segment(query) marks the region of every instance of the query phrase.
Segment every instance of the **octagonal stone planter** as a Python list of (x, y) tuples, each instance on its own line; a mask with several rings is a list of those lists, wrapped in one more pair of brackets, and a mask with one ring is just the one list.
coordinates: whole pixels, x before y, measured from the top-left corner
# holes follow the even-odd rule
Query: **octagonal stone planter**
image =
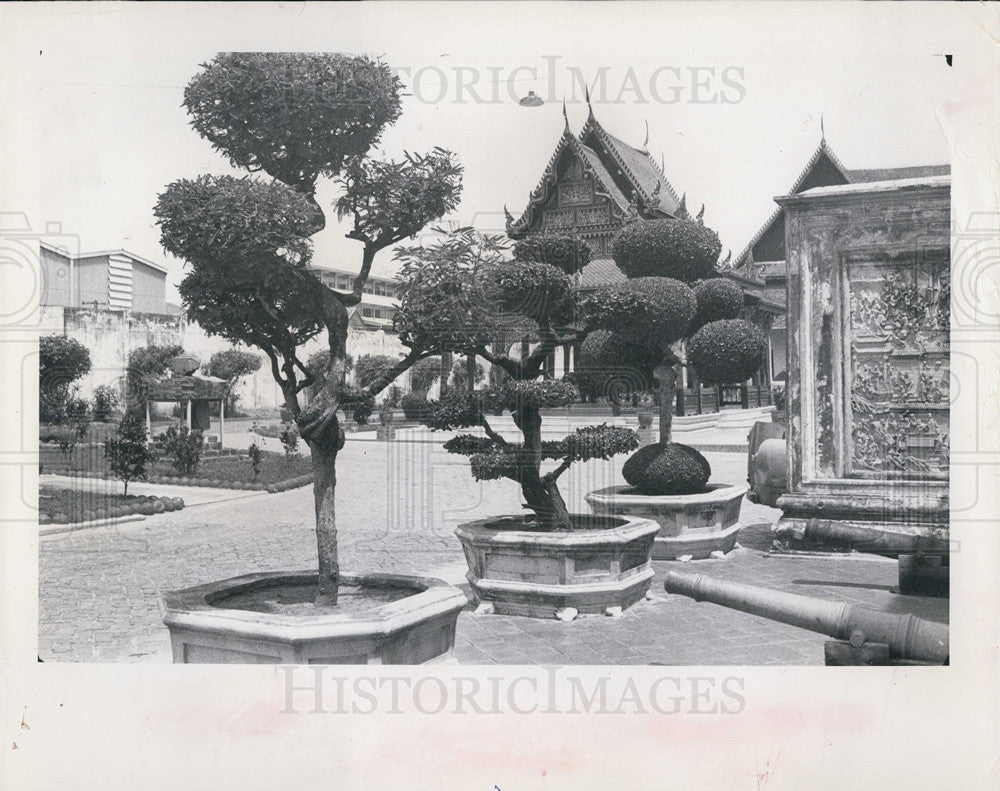
[(349, 596), (359, 602), (343, 611), (304, 615), (250, 610), (245, 602), (280, 596), (296, 598), (297, 592), (316, 587), (316, 571), (254, 573), (164, 594), (166, 613), (163, 620), (170, 632), (174, 663), (289, 664), (418, 664), (447, 660), (453, 653), (457, 616), (469, 601), (461, 590), (434, 578), (384, 574), (341, 574), (341, 602)]
[(574, 522), (587, 522), (589, 528), (567, 532), (542, 532), (525, 528), (526, 516), (497, 517), (464, 524), (456, 529), (469, 565), (467, 578), (485, 610), (505, 614), (570, 620), (580, 614), (617, 614), (645, 597), (654, 573), (650, 563), (652, 541), (659, 528), (654, 521), (635, 517), (599, 517), (591, 515), (572, 515)]
[(705, 492), (687, 495), (652, 496), (639, 494), (632, 487), (624, 485), (614, 486), (588, 493), (585, 498), (595, 514), (603, 514), (647, 518), (656, 522), (660, 526), (653, 543), (652, 560), (672, 560), (686, 556), (696, 559), (708, 558), (715, 551), (726, 553), (733, 549), (740, 529), (739, 517), (742, 500), (750, 488), (744, 485), (709, 484)]

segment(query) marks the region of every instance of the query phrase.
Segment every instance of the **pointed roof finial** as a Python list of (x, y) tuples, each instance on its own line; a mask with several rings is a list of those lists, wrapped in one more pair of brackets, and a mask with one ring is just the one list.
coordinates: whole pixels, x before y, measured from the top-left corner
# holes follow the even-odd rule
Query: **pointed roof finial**
[(645, 122), (645, 138), (643, 144), (642, 150), (644, 153), (648, 153), (649, 133), (649, 125), (648, 118)]
[(660, 162), (660, 169), (661, 173), (665, 173), (665, 161), (663, 153), (661, 151)]
[(569, 132), (569, 123), (568, 118), (566, 101), (564, 96), (562, 104), (562, 111), (564, 118), (565, 126), (565, 130)]
[(825, 145), (826, 141), (825, 136), (825, 131), (824, 116), (822, 112), (821, 114), (820, 124), (821, 130), (821, 145)]
[(703, 220), (705, 211), (705, 207), (704, 203), (703, 203), (696, 217), (696, 219), (700, 224), (704, 224)]
[(506, 227), (509, 231), (513, 225), (515, 221), (513, 217), (510, 213), (506, 204), (504, 204), (504, 211), (506, 222)]
[(686, 206), (686, 193), (687, 192), (683, 193), (679, 203), (677, 211), (679, 216), (684, 219), (688, 219), (689, 217)]
[(588, 120), (594, 119), (593, 107), (592, 107), (589, 90), (589, 86), (585, 86), (585, 98), (588, 108)]

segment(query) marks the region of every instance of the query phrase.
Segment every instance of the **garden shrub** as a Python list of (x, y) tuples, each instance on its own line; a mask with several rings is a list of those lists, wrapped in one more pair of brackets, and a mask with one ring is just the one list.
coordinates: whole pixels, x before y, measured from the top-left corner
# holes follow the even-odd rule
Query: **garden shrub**
[(695, 317), (691, 324), (690, 331), (694, 331), (711, 322), (727, 319), (740, 319), (744, 303), (743, 292), (737, 284), (725, 278), (712, 278), (698, 283), (693, 288), (696, 298), (697, 308)]
[(147, 466), (152, 460), (153, 456), (147, 445), (147, 435), (145, 423), (137, 412), (127, 413), (119, 426), (116, 437), (105, 441), (105, 457), (109, 462), (109, 468), (118, 479), (123, 481), (126, 495), (129, 482), (133, 480), (145, 480), (147, 476)]
[(250, 460), (254, 478), (256, 480), (259, 476), (263, 457), (263, 453), (258, 444), (255, 442), (248, 447), (248, 457)]
[(195, 474), (200, 463), (203, 446), (203, 435), (201, 430), (190, 430), (185, 424), (179, 428), (175, 425), (170, 425), (164, 433), (157, 438), (157, 444), (163, 452), (171, 457), (172, 464), (179, 475), (188, 476)]
[(557, 267), (546, 263), (516, 260), (496, 263), (485, 269), (482, 276), (486, 297), (503, 313), (516, 314), (537, 320), (543, 316), (559, 324), (569, 323), (573, 318), (574, 306), (570, 277)]
[(514, 245), (513, 252), (516, 259), (543, 263), (556, 267), (569, 275), (574, 274), (584, 267), (591, 259), (592, 252), (588, 244), (583, 240), (568, 236), (540, 235), (520, 240)]
[(593, 327), (609, 331), (638, 343), (665, 348), (684, 337), (696, 312), (697, 305), (694, 292), (682, 282), (667, 277), (641, 277), (612, 286), (597, 298), (589, 299), (584, 307), (588, 322)]
[(423, 394), (414, 392), (406, 394), (402, 396), (401, 403), (402, 410), (404, 415), (407, 420), (420, 421), (429, 415), (429, 403)]
[(120, 396), (117, 388), (110, 385), (106, 384), (98, 386), (94, 391), (92, 402), (92, 413), (94, 421), (104, 422), (108, 422), (113, 418), (119, 407), (120, 403)]
[(627, 460), (623, 467), (623, 476), (627, 482), (641, 493), (647, 495), (673, 495), (697, 493), (704, 490), (711, 472), (709, 463), (702, 454), (690, 446), (672, 442), (663, 444), (657, 443), (642, 447)]
[(751, 378), (763, 362), (766, 352), (767, 340), (762, 330), (749, 321), (737, 319), (711, 322), (697, 331), (688, 341), (688, 360), (697, 370), (701, 381), (708, 384), (742, 382)]
[(612, 258), (629, 279), (651, 276), (672, 278), (686, 282), (691, 282), (708, 276), (712, 273), (721, 253), (721, 243), (715, 231), (694, 220), (676, 219), (658, 219), (631, 223), (623, 226), (614, 239), (612, 247)]
[(279, 435), (279, 439), (284, 449), (286, 455), (286, 459), (291, 459), (292, 456), (297, 455), (298, 450), (299, 435), (297, 427), (292, 423), (284, 425)]

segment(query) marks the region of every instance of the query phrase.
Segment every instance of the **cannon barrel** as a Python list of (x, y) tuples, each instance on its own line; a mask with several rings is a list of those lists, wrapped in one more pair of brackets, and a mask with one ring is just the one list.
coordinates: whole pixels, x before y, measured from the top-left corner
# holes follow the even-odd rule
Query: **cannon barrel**
[(847, 641), (856, 647), (866, 642), (888, 644), (891, 659), (913, 660), (943, 664), (949, 662), (949, 626), (907, 615), (896, 615), (852, 604), (831, 602), (802, 595), (719, 580), (703, 574), (668, 571), (664, 587), (666, 591), (717, 604)]

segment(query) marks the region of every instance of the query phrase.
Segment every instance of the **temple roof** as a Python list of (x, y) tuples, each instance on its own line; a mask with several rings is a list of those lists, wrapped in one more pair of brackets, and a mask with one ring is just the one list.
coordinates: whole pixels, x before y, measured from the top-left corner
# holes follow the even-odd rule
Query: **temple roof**
[(531, 193), (528, 203), (517, 221), (507, 211), (507, 232), (513, 238), (521, 238), (537, 218), (537, 212), (547, 203), (558, 180), (557, 167), (562, 156), (568, 149), (582, 162), (585, 173), (593, 180), (596, 192), (608, 197), (617, 213), (623, 219), (633, 204), (647, 216), (673, 217), (680, 204), (680, 198), (648, 151), (635, 148), (608, 133), (596, 119), (591, 108), (589, 116), (579, 136), (573, 136), (567, 119), (563, 132), (537, 186)]
[[(824, 136), (815, 151), (785, 194), (793, 195), (815, 187), (876, 182), (950, 174), (950, 165), (937, 165), (866, 169), (847, 169), (830, 147)], [(779, 206), (774, 209), (769, 217), (739, 255), (734, 260), (732, 269), (742, 267), (749, 263), (752, 250), (777, 223), (783, 220), (784, 209)]]

